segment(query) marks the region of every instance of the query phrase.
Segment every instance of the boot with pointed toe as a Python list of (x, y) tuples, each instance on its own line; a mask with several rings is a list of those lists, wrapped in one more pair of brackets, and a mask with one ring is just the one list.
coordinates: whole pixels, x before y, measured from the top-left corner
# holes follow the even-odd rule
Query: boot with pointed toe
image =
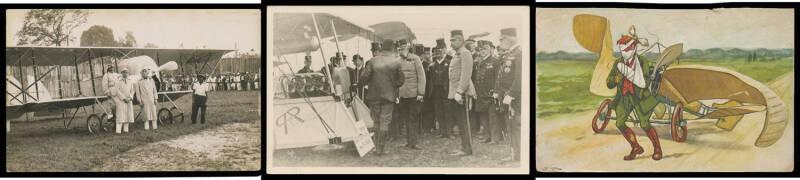
[(647, 133), (648, 135), (648, 137), (651, 141), (654, 147), (654, 152), (652, 158), (654, 160), (660, 160), (662, 157), (662, 152), (658, 136), (655, 129), (654, 128), (650, 128)]
[(636, 157), (636, 155), (644, 153), (644, 149), (639, 145), (637, 141), (634, 133), (630, 128), (626, 128), (622, 133), (625, 139), (628, 141), (632, 148), (630, 153), (622, 158), (627, 161), (632, 160)]

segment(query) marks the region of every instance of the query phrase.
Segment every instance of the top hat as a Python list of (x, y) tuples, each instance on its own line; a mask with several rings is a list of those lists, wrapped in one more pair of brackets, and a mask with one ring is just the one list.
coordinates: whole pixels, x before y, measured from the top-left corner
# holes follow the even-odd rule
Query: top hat
[(443, 38), (440, 38), (436, 40), (436, 45), (437, 43), (436, 47), (433, 48), (438, 49), (446, 48), (445, 42)]

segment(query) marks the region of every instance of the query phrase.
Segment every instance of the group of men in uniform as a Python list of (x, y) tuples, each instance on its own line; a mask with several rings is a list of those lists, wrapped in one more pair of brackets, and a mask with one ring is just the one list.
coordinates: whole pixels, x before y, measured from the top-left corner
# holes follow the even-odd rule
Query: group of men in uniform
[(372, 43), (373, 57), (362, 67), (363, 60), (352, 59), (356, 67), (348, 69), (355, 94), (363, 93), (364, 99), (370, 110), (376, 129), (375, 139), (377, 155), (384, 155), (388, 153), (384, 145), (399, 136), (401, 127), (405, 126), (407, 142), (406, 147), (418, 150), (422, 148), (417, 144), (417, 136), (435, 132), (438, 123), (439, 137), (452, 139), (455, 133), (450, 131), (456, 126), (460, 127), (461, 148), (450, 153), (451, 155), (462, 156), (472, 155), (472, 135), (482, 128), (483, 136), (477, 138), (483, 142), (495, 144), (505, 139), (503, 131), (510, 138), (513, 152), (509, 160), (515, 161), (520, 159), (520, 138), (521, 52), (516, 42), (516, 30), (512, 28), (501, 29), (500, 43), (495, 54), (495, 46), (488, 40), (466, 40), (461, 30), (451, 30), (450, 43), (451, 49), (447, 49), (443, 39), (436, 39), (437, 46), (432, 49), (433, 56), (427, 54), (430, 50), (417, 46), (413, 49), (416, 54), (408, 52), (414, 47), (406, 40), (385, 40), (381, 43)]

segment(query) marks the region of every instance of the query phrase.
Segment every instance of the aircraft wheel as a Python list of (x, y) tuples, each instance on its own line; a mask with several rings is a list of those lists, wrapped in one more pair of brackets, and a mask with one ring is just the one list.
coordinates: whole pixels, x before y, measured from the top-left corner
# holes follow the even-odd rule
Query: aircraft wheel
[(180, 113), (176, 107), (172, 107), (170, 110), (171, 114), (172, 114), (173, 120), (177, 122), (179, 120), (181, 124), (182, 123), (184, 122), (184, 113)]
[[(611, 109), (609, 105), (611, 101), (610, 99), (605, 99), (601, 104), (599, 108), (598, 109), (596, 114), (592, 120), (592, 129), (595, 133), (599, 133), (602, 132), (607, 125), (610, 120), (610, 119), (606, 118), (611, 114)], [(599, 121), (597, 120), (600, 119)]]
[(158, 123), (163, 125), (166, 124), (174, 124), (173, 116), (169, 110), (170, 109), (165, 108), (161, 108), (158, 112)]
[(100, 117), (100, 122), (102, 122), (101, 127), (100, 129), (105, 132), (110, 132), (114, 131), (115, 125), (114, 121), (108, 119), (109, 115), (107, 113), (103, 113)]
[(87, 128), (89, 131), (89, 133), (98, 133), (102, 131), (102, 122), (100, 118), (97, 114), (91, 114), (87, 119)]
[(677, 125), (682, 121), (683, 121), (682, 112), (682, 103), (678, 102), (676, 105), (672, 115), (670, 126), (671, 126), (671, 134), (674, 141), (679, 142), (683, 142), (686, 140), (687, 134), (687, 128), (685, 124), (682, 126)]

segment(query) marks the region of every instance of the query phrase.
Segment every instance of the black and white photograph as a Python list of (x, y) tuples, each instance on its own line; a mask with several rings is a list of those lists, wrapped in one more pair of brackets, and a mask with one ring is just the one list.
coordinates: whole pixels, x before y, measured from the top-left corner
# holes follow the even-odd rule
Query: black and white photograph
[(261, 93), (263, 88), (261, 51), (262, 29), (260, 9), (11, 9), (6, 11), (6, 145), (6, 172), (91, 172), (256, 171), (262, 169), (262, 128)]
[(527, 6), (268, 6), (266, 18), (267, 134), (267, 174), (528, 174), (530, 165), (530, 94), (528, 89), (530, 82), (530, 10)]

